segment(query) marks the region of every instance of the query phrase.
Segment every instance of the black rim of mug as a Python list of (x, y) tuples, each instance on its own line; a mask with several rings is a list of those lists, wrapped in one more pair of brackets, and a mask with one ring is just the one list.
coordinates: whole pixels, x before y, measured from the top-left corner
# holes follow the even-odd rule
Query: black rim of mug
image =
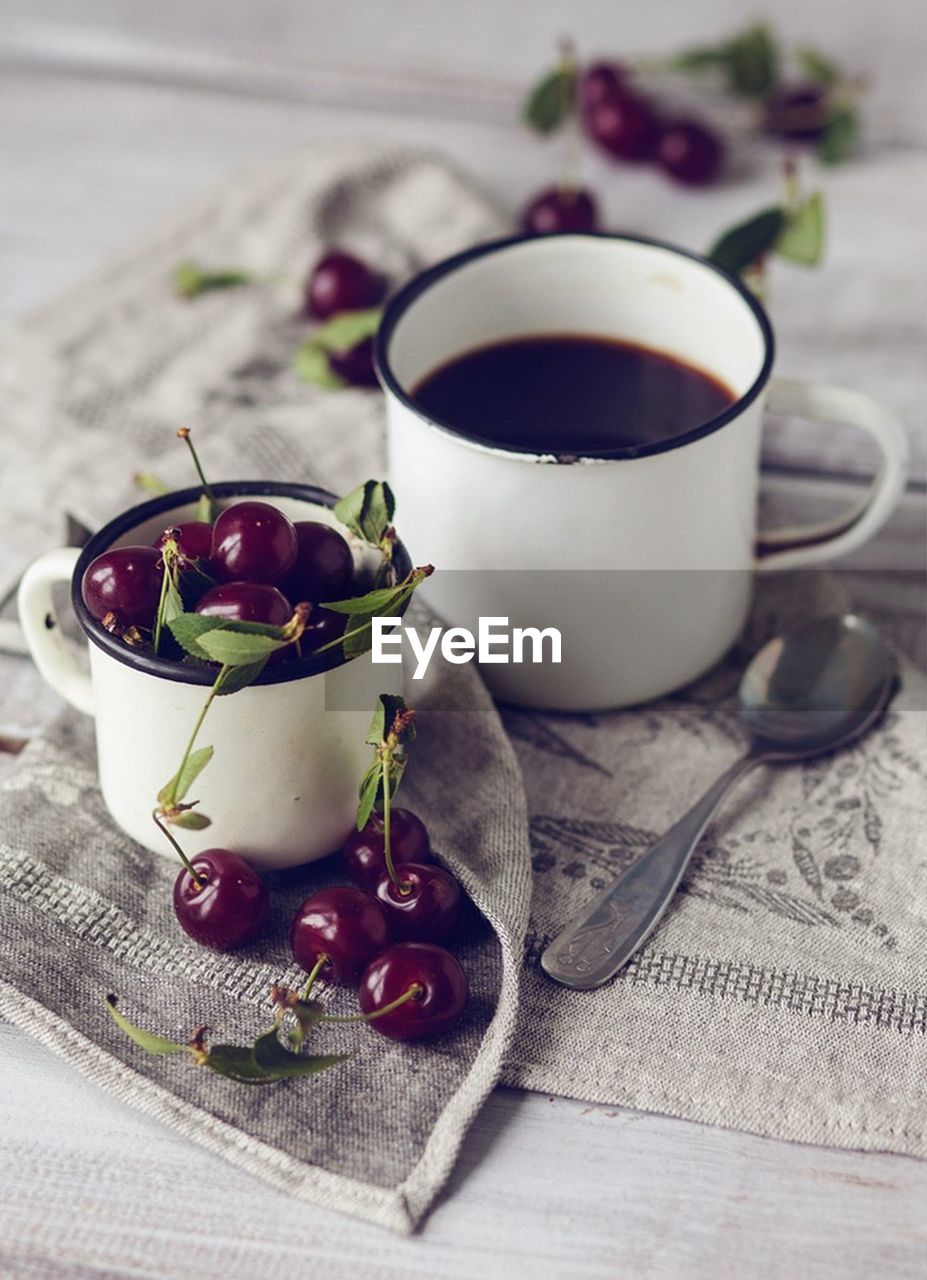
[[(89, 612), (83, 600), (81, 586), (84, 573), (91, 562), (125, 534), (163, 513), (196, 503), (202, 492), (200, 485), (162, 495), (126, 510), (105, 525), (87, 541), (77, 562), (71, 581), (71, 604), (79, 623), (90, 641), (105, 653), (137, 671), (160, 678), (193, 685), (208, 686), (214, 682), (217, 668), (190, 665), (128, 646), (118, 637), (109, 632)], [(210, 487), (218, 499), (246, 497), (261, 498), (286, 497), (331, 509), (339, 499), (329, 491), (307, 484), (267, 481), (217, 482)], [(310, 655), (266, 668), (252, 685), (258, 686), (284, 683), (324, 673), (354, 660), (345, 657), (341, 648), (337, 647), (320, 656)], [(394, 550), (394, 560), (398, 579), (405, 577), (413, 567), (403, 544), (397, 539)]]
[[(393, 296), (387, 305), (376, 336), (375, 363), (381, 384), (421, 420), (456, 439), (462, 439), (498, 454), (520, 454), (533, 461), (561, 464), (590, 460), (616, 460), (638, 458), (666, 452), (682, 447), (713, 433), (737, 417), (760, 395), (770, 376), (774, 358), (774, 336), (767, 313), (758, 300), (739, 279), (701, 255), (666, 241), (638, 235), (604, 232), (571, 232), (546, 236), (518, 235), (483, 243), (441, 261), (417, 275)], [(553, 243), (576, 239), (627, 242), (664, 250), (704, 266), (732, 287), (746, 303), (758, 325), (764, 342), (764, 359), (758, 375), (747, 391), (715, 417), (679, 435), (658, 441), (599, 450), (579, 450), (556, 454), (514, 445), (501, 446), (497, 442), (427, 415), (397, 378), (390, 364), (389, 345), (397, 325), (413, 303), (434, 284), (474, 260), (523, 245)]]

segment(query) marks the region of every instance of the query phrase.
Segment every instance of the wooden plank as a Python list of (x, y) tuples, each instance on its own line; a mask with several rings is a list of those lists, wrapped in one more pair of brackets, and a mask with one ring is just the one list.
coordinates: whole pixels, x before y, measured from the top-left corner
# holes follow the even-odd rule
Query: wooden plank
[(869, 1280), (870, 1276), (922, 1277), (927, 1237), (922, 1210), (927, 1188), (927, 1165), (910, 1159), (795, 1146), (639, 1113), (505, 1091), (496, 1093), (476, 1121), (447, 1194), (420, 1237), (406, 1240), (288, 1199), (111, 1099), (14, 1029), (0, 1026), (0, 1121), (4, 1158), (0, 1166), (0, 1262), (24, 1251), (50, 1265), (59, 1261), (120, 1275), (197, 1276), (205, 1280), (252, 1280), (256, 1276), (326, 1276), (328, 1280), (473, 1280), (608, 1280), (617, 1275), (658, 1277), (662, 1280), (757, 1280), (812, 1275), (818, 1280)]

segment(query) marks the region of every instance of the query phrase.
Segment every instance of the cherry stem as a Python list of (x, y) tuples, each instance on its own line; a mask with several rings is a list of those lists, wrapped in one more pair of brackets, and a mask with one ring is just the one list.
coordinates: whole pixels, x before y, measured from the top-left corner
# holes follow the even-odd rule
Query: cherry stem
[(369, 1022), (385, 1015), (400, 1007), (411, 1000), (418, 1000), (424, 993), (424, 988), (418, 983), (413, 983), (406, 992), (381, 1008), (368, 1014), (344, 1015), (323, 1015), (320, 1021), (335, 1022)]
[(384, 858), (387, 871), (391, 881), (401, 895), (406, 896), (409, 890), (405, 882), (401, 880), (397, 874), (391, 851), (391, 804), (390, 767), (392, 760), (392, 748), (385, 744), (379, 749), (382, 769), (383, 810)]
[(190, 737), (188, 741), (179, 767), (174, 777), (173, 784), (166, 800), (166, 808), (176, 804), (176, 791), (199, 732), (211, 705), (228, 673), (233, 668), (223, 665), (200, 712)]
[[(170, 585), (178, 585), (173, 580), (173, 567), (176, 557), (179, 553), (179, 547), (174, 537), (168, 537), (162, 549), (163, 574), (158, 606), (155, 621), (152, 644), (154, 654), (157, 655), (159, 651), (160, 641), (164, 625), (164, 612)], [(167, 532), (171, 534), (178, 532), (172, 529)]]
[(571, 39), (564, 39), (560, 45), (560, 70), (572, 80), (572, 100), (565, 135), (563, 169), (563, 176), (560, 186), (561, 193), (575, 193), (580, 185), (580, 178), (582, 138), (578, 106), (579, 80), (577, 73), (575, 48)]
[(154, 810), (151, 815), (155, 823), (177, 853), (198, 890), (202, 889), (206, 883), (198, 874), (187, 856), (176, 839), (162, 820), (158, 810)]
[(191, 439), (191, 434), (189, 428), (182, 427), (177, 430), (177, 436), (182, 439), (186, 443), (191, 454), (196, 471), (203, 487), (204, 492), (209, 500), (214, 503), (215, 497), (209, 483), (206, 478), (202, 468), (196, 451)]
[(372, 633), (372, 623), (368, 621), (362, 625), (349, 631), (344, 632), (339, 636), (323, 645), (314, 651), (317, 655), (329, 650), (337, 646), (343, 645), (346, 640), (365, 633)]
[(163, 573), (159, 601), (156, 614), (152, 643), (153, 652), (157, 657), (163, 628), (163, 616), (168, 590), (168, 582), (170, 570), (167, 557), (163, 557)]
[(319, 972), (329, 962), (330, 958), (327, 954), (321, 953), (317, 959), (313, 967), (309, 973), (307, 981), (301, 993), (300, 999), (304, 1001), (308, 1000)]

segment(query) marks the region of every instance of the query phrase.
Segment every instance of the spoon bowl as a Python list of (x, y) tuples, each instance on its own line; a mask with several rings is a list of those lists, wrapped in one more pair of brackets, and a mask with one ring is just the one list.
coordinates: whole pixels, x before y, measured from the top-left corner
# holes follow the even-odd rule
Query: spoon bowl
[(860, 734), (878, 718), (891, 696), (895, 677), (894, 661), (877, 631), (867, 622), (852, 614), (814, 619), (770, 640), (754, 657), (741, 680), (739, 693), (742, 720), (753, 738), (754, 751), (769, 757), (796, 759), (834, 750)]

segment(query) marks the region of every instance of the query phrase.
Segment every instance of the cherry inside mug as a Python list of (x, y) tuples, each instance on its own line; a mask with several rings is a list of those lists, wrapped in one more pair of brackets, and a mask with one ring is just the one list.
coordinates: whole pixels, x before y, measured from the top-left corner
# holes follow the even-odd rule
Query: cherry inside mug
[[(485, 665), (483, 674), (496, 697), (518, 705), (578, 711), (619, 707), (658, 697), (691, 681), (717, 662), (738, 636), (749, 610), (754, 572), (816, 564), (851, 551), (876, 533), (893, 509), (904, 486), (908, 451), (904, 428), (887, 409), (862, 392), (772, 377), (775, 339), (765, 309), (743, 284), (709, 261), (671, 244), (625, 235), (575, 233), (541, 237), (517, 237), (478, 246), (423, 271), (389, 301), (377, 337), (377, 369), (387, 400), (389, 470), (408, 539), (425, 546), (440, 572), (425, 585), (425, 596), (445, 621), (477, 631), (479, 617), (505, 616), (513, 627), (555, 627), (563, 635), (561, 664)], [(559, 423), (544, 400), (520, 403), (511, 385), (498, 384), (511, 401), (511, 422), (500, 421), (494, 403), (457, 413), (453, 401), (433, 395), (438, 374), (466, 361), (468, 354), (531, 340), (536, 344), (577, 337), (634, 348), (698, 373), (726, 390), (708, 417), (655, 430), (650, 419), (625, 415), (620, 432), (590, 432), (588, 387), (558, 399)], [(860, 509), (812, 528), (757, 532), (756, 518), (762, 422), (765, 410), (867, 431), (881, 450), (882, 464)]]

